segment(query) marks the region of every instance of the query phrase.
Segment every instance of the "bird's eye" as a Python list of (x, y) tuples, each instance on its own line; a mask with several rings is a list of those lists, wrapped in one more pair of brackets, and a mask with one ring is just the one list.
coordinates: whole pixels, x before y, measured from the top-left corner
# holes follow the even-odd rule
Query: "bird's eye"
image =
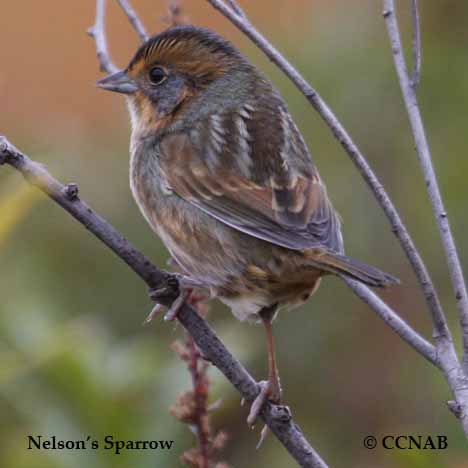
[(157, 85), (162, 84), (160, 83), (164, 82), (167, 77), (166, 73), (164, 69), (160, 67), (155, 67), (150, 70), (149, 74), (149, 78), (152, 83), (152, 84)]

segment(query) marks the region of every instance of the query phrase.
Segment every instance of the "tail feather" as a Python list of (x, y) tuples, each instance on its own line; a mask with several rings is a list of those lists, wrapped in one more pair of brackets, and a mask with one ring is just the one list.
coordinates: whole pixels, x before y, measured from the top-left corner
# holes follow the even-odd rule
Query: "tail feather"
[(319, 265), (325, 270), (338, 275), (343, 275), (359, 281), (372, 287), (385, 287), (394, 284), (399, 284), (400, 282), (397, 278), (374, 267), (359, 261), (334, 252), (328, 252), (320, 256)]

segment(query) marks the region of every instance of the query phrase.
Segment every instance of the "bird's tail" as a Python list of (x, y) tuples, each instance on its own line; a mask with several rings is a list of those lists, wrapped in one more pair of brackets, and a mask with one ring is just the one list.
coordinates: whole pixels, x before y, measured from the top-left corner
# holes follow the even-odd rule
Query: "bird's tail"
[(393, 284), (397, 284), (401, 283), (398, 279), (374, 267), (359, 261), (334, 252), (326, 252), (314, 259), (320, 266), (322, 269), (341, 276), (341, 275), (352, 278), (372, 287), (385, 287)]

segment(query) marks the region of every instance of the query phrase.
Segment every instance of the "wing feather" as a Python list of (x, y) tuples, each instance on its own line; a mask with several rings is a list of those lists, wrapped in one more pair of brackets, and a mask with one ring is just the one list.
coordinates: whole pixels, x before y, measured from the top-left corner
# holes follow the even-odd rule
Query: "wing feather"
[[(339, 252), (343, 250), (339, 218), (328, 199), (326, 190), (311, 160), (304, 142), (288, 113), (281, 107), (277, 107), (277, 117), (273, 122), (264, 115), (253, 106), (245, 106), (236, 112), (214, 115), (200, 123), (198, 128), (189, 132), (168, 134), (160, 142), (160, 165), (168, 184), (176, 194), (222, 222), (240, 231), (284, 247), (299, 250), (316, 247), (324, 247)], [(265, 111), (271, 116), (271, 108)]]

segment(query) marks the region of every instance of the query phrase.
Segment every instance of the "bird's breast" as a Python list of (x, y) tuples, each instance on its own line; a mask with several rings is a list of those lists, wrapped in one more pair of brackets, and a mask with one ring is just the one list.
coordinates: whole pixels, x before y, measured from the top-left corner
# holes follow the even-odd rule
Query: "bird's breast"
[(174, 258), (186, 273), (206, 283), (210, 286), (218, 286), (225, 283), (228, 276), (234, 276), (239, 274), (243, 263), (238, 250), (235, 245), (234, 234), (231, 229), (203, 212), (171, 191), (167, 186), (163, 175), (160, 170), (158, 158), (154, 151), (145, 151), (142, 145), (132, 145), (130, 168), (130, 183), (133, 195), (143, 215)]
[(130, 162), (130, 184), (133, 196), (142, 213), (152, 228), (162, 237), (162, 229), (166, 228), (171, 232), (175, 232), (180, 230), (181, 217), (184, 208), (181, 205), (182, 200), (175, 196), (166, 182), (160, 170), (157, 148), (153, 144), (143, 140), (136, 141), (132, 139), (130, 151), (131, 155)]

